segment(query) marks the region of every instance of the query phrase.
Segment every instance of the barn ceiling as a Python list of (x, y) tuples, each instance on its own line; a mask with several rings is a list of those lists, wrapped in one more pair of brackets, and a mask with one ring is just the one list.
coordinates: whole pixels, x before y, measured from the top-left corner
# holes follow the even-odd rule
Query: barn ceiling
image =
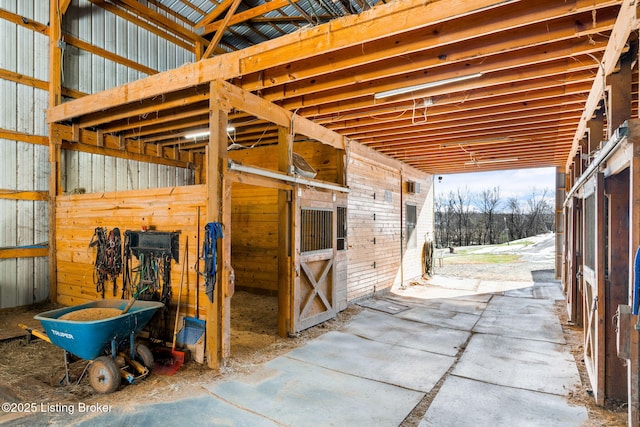
[[(587, 100), (598, 71), (622, 2), (609, 0), (437, 1), (393, 0), (388, 1), (352, 0), (149, 0), (146, 7), (134, 0), (93, 1), (123, 12), (193, 44), (198, 58), (227, 57), (247, 49), (260, 53), (260, 46), (271, 49), (282, 36), (290, 47), (288, 57), (257, 61), (258, 53), (245, 58), (255, 59), (252, 67), (243, 67), (230, 81), (236, 85), (341, 134), (424, 171), (435, 173), (450, 173), (552, 166), (565, 168)], [(189, 91), (192, 102), (185, 102), (186, 93), (177, 93), (174, 106), (168, 102), (154, 116), (126, 110), (107, 110), (75, 118), (83, 127), (92, 127), (142, 143), (203, 152), (204, 142), (183, 143), (184, 135), (208, 124), (207, 98)], [(229, 139), (234, 148), (276, 143), (278, 129), (241, 112), (231, 113)], [(353, 24), (354, 31), (340, 31), (341, 43), (320, 41), (310, 48), (299, 41), (299, 52), (288, 33), (312, 34), (316, 28), (330, 35)], [(633, 99), (637, 99), (637, 73), (633, 73)]]

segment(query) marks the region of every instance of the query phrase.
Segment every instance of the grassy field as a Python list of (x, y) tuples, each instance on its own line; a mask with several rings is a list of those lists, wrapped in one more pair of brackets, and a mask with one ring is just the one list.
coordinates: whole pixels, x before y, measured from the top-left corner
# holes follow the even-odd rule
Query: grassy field
[(519, 261), (521, 255), (511, 254), (479, 253), (475, 253), (469, 250), (459, 250), (455, 255), (446, 257), (446, 262), (450, 264), (496, 264), (511, 263)]

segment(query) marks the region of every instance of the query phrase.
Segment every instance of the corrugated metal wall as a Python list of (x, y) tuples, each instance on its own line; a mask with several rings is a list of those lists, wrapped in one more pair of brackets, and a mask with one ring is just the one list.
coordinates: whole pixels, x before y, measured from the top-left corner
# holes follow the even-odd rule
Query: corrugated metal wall
[[(170, 69), (194, 60), (193, 54), (162, 39), (84, 0), (73, 0), (63, 21), (63, 31), (91, 44), (107, 50), (159, 71)], [(87, 192), (161, 187), (193, 183), (194, 175), (192, 171), (164, 166), (77, 152), (64, 152), (63, 157), (63, 186), (68, 191), (83, 187)], [(87, 93), (93, 93), (145, 77), (146, 74), (67, 45), (63, 59), (63, 86)], [(48, 191), (48, 147), (9, 140), (0, 139), (0, 189)], [(0, 18), (0, 39), (6, 48), (0, 50), (0, 68), (48, 82), (48, 37)], [(4, 100), (0, 113), (0, 128), (32, 135), (48, 136), (45, 117), (48, 100), (48, 92), (0, 78), (0, 99)], [(48, 296), (48, 264), (46, 258), (0, 259), (0, 308), (19, 306), (45, 300)], [(27, 246), (48, 241), (48, 202), (0, 199), (0, 247)], [(44, 0), (2, 0), (0, 7), (11, 12), (43, 24), (49, 23), (49, 2)]]
[[(64, 32), (98, 47), (109, 51), (160, 72), (172, 69), (194, 60), (194, 54), (183, 49), (85, 0), (73, 0), (63, 22)], [(63, 189), (68, 192), (80, 189), (89, 192), (138, 189), (190, 184), (194, 183), (194, 175), (192, 171), (159, 165), (78, 152), (63, 152)], [(148, 76), (146, 74), (72, 46), (67, 46), (63, 53), (64, 73), (64, 86), (87, 93), (95, 93)], [(152, 4), (146, 5), (154, 9)], [(165, 12), (158, 12), (166, 16)]]
[(195, 175), (193, 170), (148, 163), (81, 152), (69, 151), (64, 151), (62, 161), (62, 184), (64, 192), (92, 192), (115, 191), (144, 189), (162, 187), (189, 185), (194, 183)]
[[(48, 191), (48, 150), (46, 146), (0, 139), (0, 188), (11, 190)], [(48, 37), (0, 19), (0, 38), (4, 47), (0, 52), (0, 68), (42, 80), (48, 80)], [(48, 100), (48, 92), (10, 81), (0, 79), (0, 98), (3, 104), (0, 110), (0, 128), (35, 135), (47, 136), (45, 113)], [(48, 295), (48, 264), (46, 258), (0, 259), (0, 308), (27, 304), (45, 299)], [(46, 201), (33, 201), (0, 199), (0, 247), (30, 246), (48, 241), (48, 207)], [(48, 2), (39, 1), (7, 0), (2, 2), (1, 8), (39, 22), (48, 23)]]

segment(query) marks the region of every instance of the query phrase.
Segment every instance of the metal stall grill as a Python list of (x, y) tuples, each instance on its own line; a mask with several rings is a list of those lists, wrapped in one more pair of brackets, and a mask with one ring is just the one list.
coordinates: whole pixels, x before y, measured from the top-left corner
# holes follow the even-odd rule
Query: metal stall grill
[(347, 246), (347, 208), (339, 206), (337, 208), (337, 250), (345, 250)]
[(301, 235), (300, 240), (302, 253), (330, 249), (332, 249), (332, 228), (333, 214), (332, 210), (316, 209), (301, 209)]

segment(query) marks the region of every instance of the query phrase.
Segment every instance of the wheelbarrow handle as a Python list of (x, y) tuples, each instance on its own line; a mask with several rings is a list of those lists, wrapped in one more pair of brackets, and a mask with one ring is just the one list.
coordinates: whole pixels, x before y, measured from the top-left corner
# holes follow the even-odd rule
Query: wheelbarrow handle
[(133, 298), (131, 298), (125, 307), (122, 311), (121, 314), (126, 314), (130, 309), (132, 307), (136, 300), (135, 297)]
[(51, 341), (44, 331), (41, 331), (27, 326), (19, 322), (18, 326), (23, 329), (27, 331), (29, 334), (37, 337), (47, 342), (51, 343)]

